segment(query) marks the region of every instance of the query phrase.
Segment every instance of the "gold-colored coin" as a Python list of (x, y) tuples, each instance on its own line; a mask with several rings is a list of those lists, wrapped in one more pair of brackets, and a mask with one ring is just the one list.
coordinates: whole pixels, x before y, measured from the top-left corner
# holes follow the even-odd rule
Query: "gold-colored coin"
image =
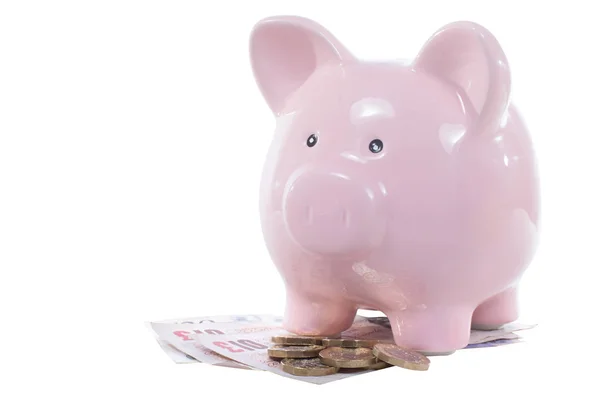
[(417, 352), (405, 349), (390, 343), (379, 343), (374, 346), (373, 351), (374, 356), (378, 359), (390, 364), (408, 369), (425, 371), (429, 368), (430, 360), (425, 356)]
[(383, 342), (382, 340), (372, 339), (343, 339), (345, 338), (335, 339), (336, 338), (330, 339), (322, 339), (322, 344), (327, 347), (335, 347), (354, 348), (358, 348), (363, 347), (372, 348), (375, 344)]
[(386, 368), (393, 366), (392, 365), (383, 361), (379, 360), (374, 364), (371, 365), (367, 368), (370, 370), (378, 370)]
[(319, 356), (324, 363), (331, 366), (342, 368), (364, 368), (376, 363), (377, 361), (370, 348), (352, 348), (330, 347), (323, 350), (319, 353)]
[(317, 357), (320, 351), (326, 348), (324, 346), (312, 345), (305, 345), (307, 346), (299, 345), (276, 345), (268, 349), (268, 355), (273, 358), (308, 358)]
[(292, 345), (321, 345), (324, 338), (320, 337), (302, 336), (285, 335), (272, 336), (272, 342), (279, 344)]
[(321, 376), (330, 375), (338, 372), (339, 368), (324, 364), (317, 356), (313, 358), (307, 358), (295, 359), (287, 358), (282, 360), (281, 363), (283, 371), (298, 376)]

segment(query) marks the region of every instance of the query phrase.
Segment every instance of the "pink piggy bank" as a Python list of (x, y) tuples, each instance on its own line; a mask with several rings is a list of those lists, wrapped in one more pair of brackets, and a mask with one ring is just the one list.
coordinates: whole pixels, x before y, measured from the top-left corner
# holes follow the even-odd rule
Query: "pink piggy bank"
[(510, 70), (503, 50), (489, 31), (474, 22), (458, 22), (445, 25), (428, 40), (413, 61), (369, 62), (355, 58), (331, 33), (313, 21), (299, 17), (283, 16), (264, 19), (253, 28), (250, 43), (250, 56), (255, 79), (277, 122), (274, 137), (265, 163), (260, 190), (261, 224), (267, 248), (285, 283), (287, 296), (283, 328), (294, 333), (306, 335), (336, 335), (350, 327), (359, 308), (379, 310), (388, 315), (397, 345), (430, 354), (451, 352), (467, 346), (471, 328), (491, 329), (517, 319), (517, 284), (537, 249), (539, 212), (537, 164), (530, 136), (519, 113), (510, 102)]

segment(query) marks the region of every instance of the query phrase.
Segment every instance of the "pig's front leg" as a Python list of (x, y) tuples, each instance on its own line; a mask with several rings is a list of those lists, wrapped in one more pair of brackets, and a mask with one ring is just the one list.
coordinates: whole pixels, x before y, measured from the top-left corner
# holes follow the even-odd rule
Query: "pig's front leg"
[(472, 309), (461, 307), (439, 306), (433, 306), (422, 310), (410, 310), (386, 312), (392, 328), (395, 341), (397, 345), (422, 352), (427, 355), (436, 355), (449, 354), (468, 345), (470, 332)]
[(517, 291), (517, 287), (512, 287), (492, 297), (484, 302), (475, 309), (472, 319), (472, 325), (473, 329), (486, 330), (493, 330), (498, 328), (505, 324), (516, 320), (518, 316)]
[(331, 299), (323, 297), (314, 297), (297, 293), (288, 289), (286, 305), (283, 326), (287, 331), (301, 335), (330, 336), (336, 335), (349, 328), (353, 323), (357, 310), (354, 305), (339, 299)]

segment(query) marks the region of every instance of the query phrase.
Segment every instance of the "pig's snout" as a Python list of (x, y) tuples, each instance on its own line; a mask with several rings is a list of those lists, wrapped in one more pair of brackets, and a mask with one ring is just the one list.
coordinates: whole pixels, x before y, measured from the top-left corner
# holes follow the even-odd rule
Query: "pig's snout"
[(372, 250), (382, 241), (385, 227), (385, 220), (381, 214), (381, 207), (377, 207), (378, 195), (368, 187), (342, 174), (309, 171), (299, 174), (288, 183), (284, 196), (283, 210), (286, 227), (293, 240), (304, 249), (314, 253), (332, 255), (347, 255)]

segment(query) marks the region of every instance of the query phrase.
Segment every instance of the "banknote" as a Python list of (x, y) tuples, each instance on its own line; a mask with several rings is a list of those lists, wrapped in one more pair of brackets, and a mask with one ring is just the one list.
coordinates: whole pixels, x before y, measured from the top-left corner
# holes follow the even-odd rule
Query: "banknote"
[(200, 346), (196, 345), (195, 336), (199, 334), (224, 334), (226, 332), (209, 328), (214, 324), (225, 324), (234, 332), (237, 327), (261, 323), (275, 325), (281, 324), (281, 317), (265, 314), (258, 315), (235, 315), (213, 316), (174, 319), (151, 322), (146, 324), (152, 331), (159, 345), (172, 360), (179, 364), (202, 362), (213, 365), (240, 368), (249, 368)]
[(331, 375), (323, 376), (297, 376), (286, 373), (283, 369), (279, 361), (271, 359), (268, 355), (267, 351), (269, 347), (273, 345), (270, 338), (275, 335), (279, 335), (288, 334), (288, 332), (280, 328), (267, 332), (243, 333), (219, 336), (210, 336), (206, 335), (197, 337), (198, 342), (205, 347), (228, 357), (242, 364), (250, 366), (254, 368), (274, 373), (289, 378), (316, 384), (322, 384), (343, 379), (348, 377), (375, 371), (361, 370), (352, 373), (344, 372), (339, 372)]
[[(492, 347), (496, 347), (510, 344), (521, 343), (520, 337), (515, 334), (506, 334), (506, 338), (497, 339), (492, 341), (474, 344), (470, 344), (464, 348), (467, 349)], [(515, 337), (510, 337), (512, 335)]]
[(499, 339), (513, 339), (515, 338), (508, 335), (515, 332), (534, 328), (537, 324), (528, 324), (520, 322), (515, 322), (504, 325), (500, 328), (496, 330), (490, 330), (486, 331), (482, 330), (472, 330), (470, 339), (469, 344), (478, 344), (482, 343), (489, 342)]
[[(214, 351), (214, 348), (204, 346), (202, 338), (211, 335), (258, 335), (268, 341), (279, 329), (286, 334), (290, 333), (281, 329), (282, 318), (277, 316), (262, 314), (257, 315), (238, 315), (183, 318), (153, 322), (147, 324), (155, 335), (158, 343), (168, 356), (176, 363), (204, 362), (212, 365), (251, 369), (263, 367), (264, 363), (248, 365), (236, 359), (229, 359), (224, 351)], [(357, 316), (352, 327), (342, 333), (342, 338), (389, 341), (393, 341), (393, 336), (389, 321), (385, 316), (368, 317), (362, 316)], [(518, 322), (506, 325), (497, 330), (487, 331), (472, 330), (468, 348), (494, 347), (518, 342), (520, 337), (513, 332), (532, 328), (537, 325)]]
[(284, 318), (269, 314), (253, 314), (251, 315), (223, 315), (211, 316), (191, 317), (162, 320), (151, 322), (153, 323), (184, 324), (221, 323), (235, 323), (244, 324), (246, 323), (253, 324), (265, 322), (282, 322)]
[[(346, 371), (322, 377), (313, 377), (297, 376), (286, 373), (278, 361), (270, 358), (267, 353), (268, 348), (273, 345), (271, 338), (277, 335), (289, 335), (289, 332), (281, 328), (280, 324), (250, 324), (236, 327), (226, 324), (215, 323), (210, 325), (210, 329), (226, 333), (218, 336), (201, 333), (194, 336), (197, 344), (223, 356), (253, 368), (271, 372), (282, 376), (315, 384), (322, 384), (346, 378), (353, 375), (374, 372), (369, 370)], [(385, 318), (378, 317), (374, 318), (361, 318), (356, 320), (352, 327), (342, 333), (340, 337), (350, 339), (379, 340), (393, 343), (393, 333)], [(494, 331), (472, 331), (470, 343), (466, 348), (495, 347), (519, 342), (519, 336), (510, 330), (527, 330), (535, 325), (513, 324)]]
[(152, 323), (146, 321), (146, 326), (154, 337), (156, 341), (160, 347), (169, 358), (173, 361), (178, 364), (186, 364), (197, 363), (198, 361), (194, 359), (194, 358), (179, 350), (167, 341), (163, 339), (161, 339), (157, 332), (154, 331), (152, 327)]
[[(354, 323), (352, 327), (342, 333), (340, 337), (350, 339), (377, 340), (385, 342), (393, 342), (393, 333), (389, 321), (386, 317), (363, 318), (364, 319)], [(519, 323), (508, 324), (496, 330), (487, 331), (471, 330), (469, 345), (482, 344), (501, 339), (517, 339), (520, 337), (513, 332), (534, 328), (534, 324)]]
[(157, 342), (161, 348), (169, 358), (178, 364), (184, 364), (199, 363), (196, 359), (189, 355), (179, 350), (168, 342), (161, 339), (157, 339)]
[[(236, 326), (249, 325), (262, 326), (266, 325), (279, 327), (283, 321), (282, 317), (266, 314), (259, 314), (255, 315), (236, 315), (212, 316), (172, 319), (145, 323), (155, 336), (158, 344), (163, 350), (175, 363), (184, 364), (203, 362), (213, 365), (241, 367), (237, 364), (231, 365), (231, 362), (205, 349), (192, 347), (190, 343), (196, 335), (208, 330), (209, 334), (216, 331), (209, 329), (215, 324), (231, 324), (230, 328), (234, 330)], [(365, 321), (365, 317), (356, 315), (354, 323)]]

